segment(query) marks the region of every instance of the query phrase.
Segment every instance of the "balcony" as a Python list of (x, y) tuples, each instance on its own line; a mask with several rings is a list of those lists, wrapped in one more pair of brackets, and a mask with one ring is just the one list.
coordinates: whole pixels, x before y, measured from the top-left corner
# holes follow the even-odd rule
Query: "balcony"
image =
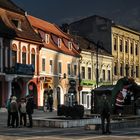
[(15, 66), (8, 68), (4, 68), (4, 72), (7, 74), (14, 74), (27, 75), (34, 75), (34, 66), (31, 64), (24, 64), (16, 63)]

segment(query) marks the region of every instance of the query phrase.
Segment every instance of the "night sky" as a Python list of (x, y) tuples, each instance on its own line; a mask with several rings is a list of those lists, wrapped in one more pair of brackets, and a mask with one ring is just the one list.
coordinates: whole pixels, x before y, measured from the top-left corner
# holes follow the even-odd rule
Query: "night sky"
[(109, 18), (116, 22), (120, 22), (118, 23), (123, 24), (134, 26), (136, 27), (140, 25), (140, 0), (12, 0), (14, 3), (31, 15), (48, 21), (52, 23), (56, 23), (56, 24), (60, 25), (67, 22), (68, 23), (90, 16), (95, 15), (99, 15), (104, 17)]

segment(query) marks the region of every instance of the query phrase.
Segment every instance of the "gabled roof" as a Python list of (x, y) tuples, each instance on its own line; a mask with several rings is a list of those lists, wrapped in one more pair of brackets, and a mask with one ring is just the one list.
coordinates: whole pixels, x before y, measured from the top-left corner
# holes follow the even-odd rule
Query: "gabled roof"
[(25, 14), (25, 11), (24, 10), (20, 8), (16, 5), (10, 0), (0, 0), (0, 7), (1, 7), (8, 10), (18, 13), (23, 14)]
[[(57, 26), (53, 24), (43, 20), (37, 18), (32, 16), (28, 16), (28, 19), (33, 27), (39, 31), (40, 35), (42, 34), (43, 31), (44, 35), (46, 33), (50, 35), (50, 39), (49, 44), (46, 44), (44, 41), (44, 47), (45, 47), (52, 50), (65, 54), (71, 55), (76, 57), (80, 57), (80, 55), (78, 51), (75, 47), (75, 45), (73, 41), (72, 42), (72, 38), (70, 38), (70, 36), (65, 33)], [(58, 47), (57, 43), (57, 39), (60, 38), (62, 39), (62, 42), (61, 47)], [(68, 47), (68, 42), (71, 41), (73, 45), (73, 47), (71, 51)], [(42, 35), (42, 39), (44, 39)]]

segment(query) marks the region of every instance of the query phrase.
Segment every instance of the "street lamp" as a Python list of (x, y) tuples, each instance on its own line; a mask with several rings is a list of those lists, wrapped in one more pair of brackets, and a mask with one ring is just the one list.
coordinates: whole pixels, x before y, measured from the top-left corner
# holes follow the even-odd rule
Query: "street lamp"
[(98, 69), (99, 65), (98, 58), (98, 54), (99, 48), (101, 48), (103, 44), (102, 43), (101, 41), (98, 41), (96, 45), (96, 64), (97, 62), (96, 71), (96, 86), (98, 89), (99, 79), (99, 67)]

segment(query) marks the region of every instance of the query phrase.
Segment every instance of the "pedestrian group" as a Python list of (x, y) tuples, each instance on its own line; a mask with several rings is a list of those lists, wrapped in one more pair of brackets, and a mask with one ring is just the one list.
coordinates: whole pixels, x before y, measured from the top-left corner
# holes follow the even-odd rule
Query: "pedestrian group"
[[(16, 96), (12, 96), (8, 99), (6, 107), (8, 112), (7, 127), (15, 128), (24, 127), (33, 127), (32, 116), (34, 109), (34, 102), (33, 97), (32, 95), (28, 95), (28, 96), (25, 97), (27, 98), (21, 98), (19, 102), (17, 102), (17, 100)], [(27, 115), (29, 120), (29, 125), (27, 125)]]

